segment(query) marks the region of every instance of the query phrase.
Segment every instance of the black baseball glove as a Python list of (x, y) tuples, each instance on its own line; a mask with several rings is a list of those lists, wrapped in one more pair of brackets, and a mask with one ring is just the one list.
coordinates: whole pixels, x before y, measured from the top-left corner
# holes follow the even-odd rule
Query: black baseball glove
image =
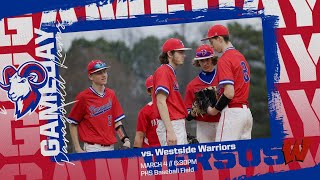
[(208, 87), (195, 93), (195, 100), (192, 107), (192, 113), (196, 116), (200, 115), (207, 114), (207, 109), (209, 106), (213, 106), (216, 104), (217, 100), (217, 90), (215, 86), (212, 86)]
[(197, 137), (193, 136), (189, 133), (187, 133), (187, 139), (189, 144), (197, 144), (200, 142), (195, 138)]

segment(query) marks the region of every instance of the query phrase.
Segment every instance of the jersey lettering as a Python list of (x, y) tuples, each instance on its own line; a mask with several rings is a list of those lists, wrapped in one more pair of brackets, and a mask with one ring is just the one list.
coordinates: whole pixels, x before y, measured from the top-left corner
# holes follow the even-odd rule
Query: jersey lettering
[(112, 108), (112, 101), (109, 101), (108, 103), (102, 106), (98, 107), (90, 106), (90, 109), (89, 107), (91, 114), (90, 112), (91, 117), (97, 116), (104, 113)]
[(112, 115), (108, 115), (108, 126), (112, 126)]
[(244, 81), (247, 82), (251, 79), (250, 78), (249, 76), (247, 67), (244, 61), (241, 61), (240, 64), (242, 68), (242, 70), (244, 77)]
[(179, 86), (177, 81), (175, 81), (173, 87), (174, 90), (179, 91)]
[(157, 126), (157, 119), (153, 119), (152, 121), (151, 119), (151, 125), (153, 126)]

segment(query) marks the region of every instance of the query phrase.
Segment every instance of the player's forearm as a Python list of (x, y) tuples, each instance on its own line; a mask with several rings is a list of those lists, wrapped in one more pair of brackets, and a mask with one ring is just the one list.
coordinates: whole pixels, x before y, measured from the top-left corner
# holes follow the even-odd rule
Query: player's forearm
[(119, 122), (115, 123), (115, 129), (118, 135), (122, 142), (129, 141), (130, 141), (130, 140), (121, 121), (117, 121)]
[(208, 107), (207, 112), (209, 115), (213, 115), (213, 116), (217, 114), (225, 108), (231, 101), (234, 96), (234, 86), (230, 84), (228, 84), (224, 86), (224, 91), (222, 95), (220, 97), (217, 103), (216, 103), (214, 107)]
[(75, 150), (77, 151), (81, 149), (79, 141), (78, 129), (77, 125), (73, 124), (70, 124), (69, 127), (72, 140)]
[(143, 143), (144, 133), (139, 131), (137, 131), (136, 134), (134, 142), (134, 147), (137, 148), (141, 148)]
[(171, 122), (168, 109), (167, 105), (165, 101), (159, 101), (158, 99), (157, 104), (158, 108), (161, 119), (163, 122), (166, 128), (167, 132), (173, 132), (173, 128)]
[(234, 90), (234, 86), (230, 84), (228, 84), (224, 86), (224, 95), (229, 99), (233, 99), (233, 98), (235, 94)]

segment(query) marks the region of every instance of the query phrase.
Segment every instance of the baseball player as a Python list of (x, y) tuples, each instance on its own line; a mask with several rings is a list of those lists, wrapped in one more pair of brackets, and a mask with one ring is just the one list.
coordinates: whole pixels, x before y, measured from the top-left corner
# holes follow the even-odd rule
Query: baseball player
[(197, 116), (191, 111), (193, 103), (195, 99), (195, 93), (201, 90), (210, 86), (218, 86), (218, 82), (216, 76), (217, 72), (215, 66), (217, 62), (218, 57), (214, 55), (213, 49), (207, 44), (203, 44), (196, 49), (196, 56), (193, 61), (193, 65), (197, 67), (201, 67), (202, 70), (197, 77), (196, 77), (187, 85), (184, 102), (185, 102), (188, 111), (188, 115), (187, 120), (191, 120), (193, 119), (197, 120), (197, 125), (196, 134), (197, 138), (200, 143), (215, 142), (216, 131), (218, 123), (220, 117), (220, 113), (214, 116), (206, 114), (202, 116), (199, 115)]
[[(160, 146), (160, 143), (158, 139), (157, 132), (156, 134), (157, 122), (156, 115), (153, 108), (153, 104), (152, 101), (151, 101), (140, 110), (138, 114), (138, 118), (137, 122), (136, 133), (134, 144), (134, 148), (139, 148), (144, 147), (142, 148)], [(151, 74), (146, 80), (145, 84), (147, 91), (147, 92), (150, 96), (153, 90), (153, 77)]]
[(221, 112), (221, 116), (216, 135), (216, 142), (236, 140), (251, 139), (251, 133), (253, 122), (252, 115), (249, 106), (248, 100), (250, 84), (250, 68), (244, 56), (234, 48), (229, 39), (229, 31), (224, 25), (214, 25), (208, 30), (207, 37), (201, 40), (208, 40), (215, 51), (222, 53), (217, 65), (217, 74), (221, 96), (214, 107), (209, 107), (207, 111), (210, 115), (215, 115), (219, 112)]
[(153, 94), (153, 102), (155, 106), (155, 110), (157, 114), (158, 123), (157, 132), (160, 143), (163, 146), (170, 145), (174, 145), (187, 144), (187, 137), (185, 125), (185, 119), (187, 116), (187, 110), (184, 104), (183, 100), (179, 91), (179, 86), (176, 77), (176, 70), (178, 66), (184, 64), (185, 54), (185, 50), (190, 50), (190, 48), (185, 48), (181, 40), (174, 38), (170, 38), (163, 44), (162, 48), (162, 52), (159, 57), (160, 63), (162, 64), (155, 72), (153, 76), (153, 83), (155, 90), (152, 94)]
[[(93, 60), (87, 65), (88, 77), (92, 82), (92, 86), (79, 93), (76, 98), (77, 101), (74, 105), (69, 115), (70, 125), (70, 132), (74, 147), (76, 152), (83, 152), (106, 151), (114, 150), (114, 145), (117, 141), (115, 134), (116, 131), (124, 146), (130, 148), (130, 141), (124, 128), (121, 121), (125, 116), (121, 106), (113, 90), (106, 87), (108, 77), (107, 70), (110, 67), (100, 60)], [(80, 148), (79, 139), (84, 142), (84, 149)]]

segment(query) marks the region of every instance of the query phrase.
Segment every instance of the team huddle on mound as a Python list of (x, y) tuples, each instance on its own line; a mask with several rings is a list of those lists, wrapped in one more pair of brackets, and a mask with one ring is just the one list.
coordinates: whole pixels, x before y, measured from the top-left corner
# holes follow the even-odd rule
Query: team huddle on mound
[[(193, 65), (201, 68), (201, 72), (187, 86), (184, 100), (180, 93), (175, 70), (183, 64), (186, 56), (184, 52), (191, 49), (185, 47), (182, 41), (176, 38), (171, 38), (164, 42), (159, 58), (161, 65), (153, 74), (146, 79), (146, 89), (152, 100), (139, 111), (133, 148), (189, 144), (198, 142), (203, 143), (251, 139), (253, 120), (248, 101), (250, 82), (250, 68), (244, 56), (233, 47), (229, 39), (229, 30), (223, 25), (214, 25), (208, 30), (207, 37), (201, 40), (209, 40), (210, 45), (204, 44), (198, 47), (193, 61)], [(131, 144), (130, 140), (121, 121), (125, 118), (122, 108), (113, 90), (106, 88), (108, 75), (106, 70), (110, 67), (100, 60), (93, 60), (88, 65), (88, 76), (93, 85), (77, 95), (75, 103), (69, 115), (70, 125), (70, 131), (74, 147), (76, 152), (86, 152), (114, 150), (114, 145), (117, 141), (116, 133), (123, 143), (123, 149), (130, 148)], [(186, 121), (197, 120), (196, 138), (192, 138), (186, 131)], [(79, 138), (84, 144), (84, 148), (80, 147)], [(214, 52), (222, 53), (219, 58)]]

